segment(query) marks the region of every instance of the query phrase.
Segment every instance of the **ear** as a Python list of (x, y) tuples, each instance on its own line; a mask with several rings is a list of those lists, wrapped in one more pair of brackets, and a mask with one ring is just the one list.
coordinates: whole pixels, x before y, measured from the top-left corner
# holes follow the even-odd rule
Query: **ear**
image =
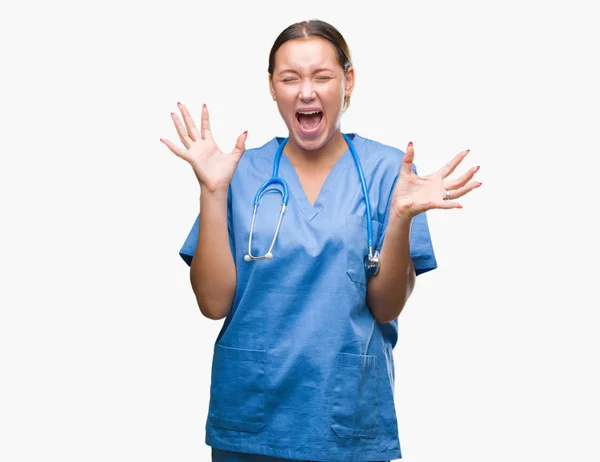
[(344, 75), (345, 81), (345, 88), (344, 95), (346, 98), (350, 96), (353, 90), (355, 81), (355, 76), (354, 69), (351, 65), (346, 72), (345, 77)]
[(274, 88), (273, 83), (272, 76), (273, 75), (269, 74), (269, 87), (270, 93), (272, 97), (273, 101), (276, 101), (276, 97)]

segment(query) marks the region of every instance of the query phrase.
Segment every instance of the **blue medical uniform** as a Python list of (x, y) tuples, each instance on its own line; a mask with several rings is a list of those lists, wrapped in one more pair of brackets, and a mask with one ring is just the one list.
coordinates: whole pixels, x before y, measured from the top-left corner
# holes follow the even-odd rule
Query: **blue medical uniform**
[[(273, 251), (273, 259), (246, 262), (254, 196), (259, 187), (272, 175), (274, 155), (282, 138), (274, 138), (261, 147), (247, 150), (242, 157), (229, 187), (228, 202), (229, 240), (237, 271), (237, 285), (233, 305), (215, 342), (211, 375), (211, 390), (205, 442), (221, 456), (230, 452), (234, 460), (242, 453), (305, 461), (384, 461), (401, 458), (394, 398), (395, 373), (392, 351), (398, 339), (398, 320), (382, 324), (374, 319), (366, 303), (366, 278), (363, 259), (367, 251), (367, 225), (364, 200), (358, 173), (349, 149), (341, 156), (328, 175), (313, 206), (307, 199), (295, 170), (284, 151), (278, 173), (288, 184), (290, 198)], [(369, 190), (375, 246), (381, 252), (389, 216), (391, 195), (399, 174), (403, 152), (398, 149), (349, 133), (355, 145)], [(252, 254), (264, 255), (269, 248), (279, 217), (281, 193), (264, 193), (257, 213), (252, 242)], [(410, 238), (410, 253), (418, 275), (437, 267), (429, 232), (426, 214), (413, 217)], [(191, 264), (198, 237), (199, 215), (179, 253), (185, 262)], [(249, 457), (247, 461), (262, 460)]]

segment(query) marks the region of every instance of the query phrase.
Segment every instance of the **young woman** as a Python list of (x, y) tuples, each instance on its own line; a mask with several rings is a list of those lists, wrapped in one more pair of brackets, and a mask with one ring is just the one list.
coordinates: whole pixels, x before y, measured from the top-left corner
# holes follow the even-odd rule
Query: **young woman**
[(341, 115), (348, 106), (354, 86), (354, 73), (346, 40), (333, 26), (319, 20), (291, 24), (277, 38), (269, 55), (269, 89), (289, 132), (287, 138), (275, 137), (262, 146), (245, 152), (246, 133), (240, 135), (231, 154), (220, 151), (211, 134), (208, 109), (203, 106), (199, 133), (186, 107), (178, 104), (184, 121), (171, 114), (184, 149), (162, 139), (171, 151), (191, 164), (201, 186), (200, 211), (179, 254), (191, 268), (191, 283), (201, 312), (210, 319), (226, 319), (214, 345), (209, 412), (206, 424), (206, 443), (213, 448), (213, 461), (385, 461), (401, 458), (394, 398), (394, 367), (392, 351), (397, 341), (397, 319), (413, 289), (416, 276), (437, 267), (424, 211), (461, 207), (455, 200), (482, 184), (471, 180), (478, 168), (472, 168), (455, 181), (446, 179), (469, 152), (461, 152), (435, 174), (420, 177), (413, 166), (414, 150), (410, 142), (405, 152), (354, 134), (341, 133)]

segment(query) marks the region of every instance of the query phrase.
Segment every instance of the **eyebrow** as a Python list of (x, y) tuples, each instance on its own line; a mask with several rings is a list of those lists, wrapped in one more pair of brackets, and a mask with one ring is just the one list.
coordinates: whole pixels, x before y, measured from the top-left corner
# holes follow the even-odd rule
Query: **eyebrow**
[[(336, 72), (332, 69), (328, 68), (317, 68), (319, 69), (315, 69), (313, 73), (326, 72)], [(284, 69), (280, 71), (276, 74), (278, 75), (285, 74), (283, 73), (289, 72), (298, 74), (298, 71), (297, 71), (293, 69)]]

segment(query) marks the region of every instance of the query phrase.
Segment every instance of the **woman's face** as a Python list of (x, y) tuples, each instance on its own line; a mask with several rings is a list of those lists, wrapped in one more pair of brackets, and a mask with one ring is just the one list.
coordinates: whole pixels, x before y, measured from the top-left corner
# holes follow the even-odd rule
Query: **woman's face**
[(344, 98), (351, 95), (354, 83), (354, 70), (350, 67), (345, 75), (343, 69), (337, 59), (337, 54), (333, 44), (319, 37), (311, 37), (288, 40), (276, 51), (273, 73), (269, 78), (271, 94), (289, 131), (290, 140), (302, 149), (311, 150), (322, 148), (331, 140), (340, 127)]

